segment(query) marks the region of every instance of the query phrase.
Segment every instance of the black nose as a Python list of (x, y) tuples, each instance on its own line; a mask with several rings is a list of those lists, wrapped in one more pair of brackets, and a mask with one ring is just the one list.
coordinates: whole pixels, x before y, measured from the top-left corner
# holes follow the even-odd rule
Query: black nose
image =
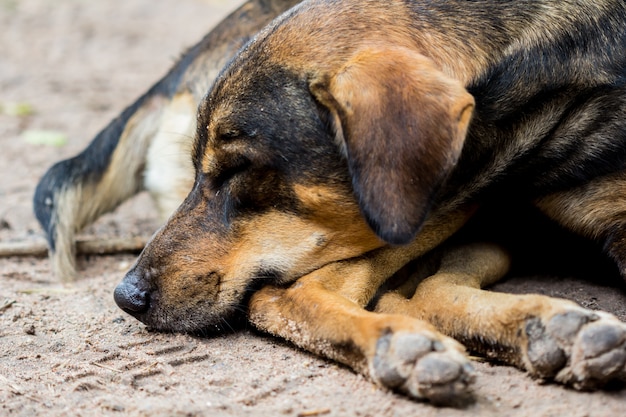
[(116, 303), (121, 309), (130, 314), (134, 315), (146, 312), (148, 310), (150, 301), (149, 293), (143, 286), (136, 273), (132, 271), (130, 271), (119, 285), (115, 288), (114, 295), (114, 299)]

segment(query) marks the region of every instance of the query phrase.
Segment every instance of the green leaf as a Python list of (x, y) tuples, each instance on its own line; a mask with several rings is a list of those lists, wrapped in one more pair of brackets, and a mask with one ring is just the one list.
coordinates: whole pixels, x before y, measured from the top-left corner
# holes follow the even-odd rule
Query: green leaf
[(48, 130), (34, 130), (27, 130), (22, 133), (22, 139), (30, 144), (37, 145), (44, 145), (48, 146), (61, 147), (67, 144), (67, 137), (64, 133), (56, 131)]
[(28, 103), (22, 102), (18, 102), (14, 103), (5, 103), (0, 106), (0, 112), (7, 115), (12, 116), (21, 116), (19, 117), (31, 115), (35, 112), (33, 106)]

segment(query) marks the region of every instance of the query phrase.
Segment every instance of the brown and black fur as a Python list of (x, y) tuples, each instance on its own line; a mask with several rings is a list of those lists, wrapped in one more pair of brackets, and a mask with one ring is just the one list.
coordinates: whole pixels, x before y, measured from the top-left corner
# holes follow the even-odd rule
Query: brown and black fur
[[(249, 320), (258, 328), (346, 364), (383, 385), (413, 397), (448, 403), (468, 393), (475, 375), (459, 341), (480, 352), (529, 371), (533, 375), (586, 390), (626, 376), (626, 325), (607, 313), (592, 312), (567, 301), (535, 295), (505, 295), (481, 290), (508, 272), (510, 257), (497, 246), (476, 243), (446, 244), (476, 211), (502, 201), (534, 205), (562, 226), (602, 244), (626, 276), (623, 196), (626, 154), (626, 5), (620, 0), (562, 2), (544, 1), (430, 1), (312, 0), (292, 8), (261, 31), (227, 64), (200, 104), (192, 156), (196, 178), (188, 196), (150, 243), (114, 293), (117, 304), (154, 329), (192, 332), (209, 328), (247, 307)], [(414, 259), (422, 260), (420, 273), (393, 291), (378, 292), (387, 279)]]

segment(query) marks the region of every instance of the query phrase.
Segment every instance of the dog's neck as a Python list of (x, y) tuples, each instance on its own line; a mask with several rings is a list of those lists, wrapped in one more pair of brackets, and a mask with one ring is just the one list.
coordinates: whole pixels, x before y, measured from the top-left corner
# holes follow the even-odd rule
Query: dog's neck
[[(562, 25), (545, 25), (545, 18), (564, 22), (579, 21), (583, 26), (594, 13), (584, 8), (601, 8), (608, 0), (586, 5), (573, 14), (571, 10), (558, 2), (538, 0), (530, 6), (525, 2), (523, 7), (510, 2), (490, 2), (488, 7), (477, 4), (469, 8), (465, 1), (450, 1), (446, 2), (389, 0), (384, 2), (369, 0), (345, 0), (339, 1), (307, 0), (290, 10), (276, 20), (257, 36), (257, 47), (265, 43), (276, 61), (299, 65), (298, 72), (302, 72), (303, 67), (314, 67), (316, 71), (332, 70), (350, 58), (362, 48), (368, 48), (376, 43), (408, 48), (432, 60), (442, 72), (468, 86), (485, 74), (485, 70), (506, 56), (531, 47), (542, 40), (555, 39), (562, 35)], [(517, 18), (506, 18), (513, 15)], [(280, 47), (286, 44), (291, 47)]]

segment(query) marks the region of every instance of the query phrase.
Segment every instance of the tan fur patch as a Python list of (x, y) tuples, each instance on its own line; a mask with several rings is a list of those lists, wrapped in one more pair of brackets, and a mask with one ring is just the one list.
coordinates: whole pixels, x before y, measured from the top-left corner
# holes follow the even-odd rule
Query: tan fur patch
[(593, 239), (603, 238), (612, 227), (624, 225), (624, 213), (626, 209), (626, 175), (621, 173), (594, 180), (578, 188), (564, 192), (556, 193), (538, 200), (536, 204), (539, 209), (568, 229)]

